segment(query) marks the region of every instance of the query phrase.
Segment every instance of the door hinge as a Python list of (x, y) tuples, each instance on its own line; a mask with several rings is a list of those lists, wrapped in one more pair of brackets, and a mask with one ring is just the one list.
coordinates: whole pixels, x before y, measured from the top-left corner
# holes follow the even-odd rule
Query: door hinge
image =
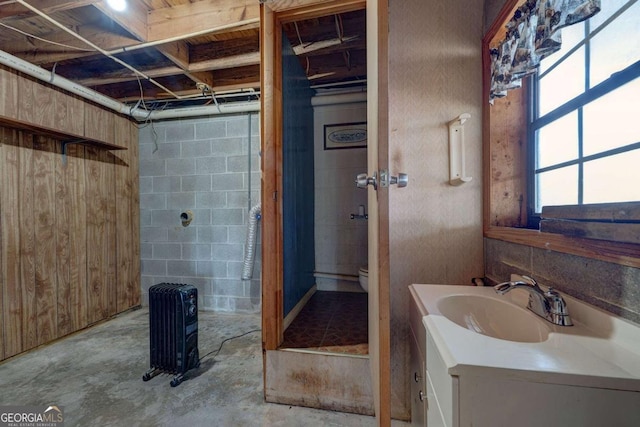
[(277, 196), (278, 192), (276, 191), (274, 191), (272, 197), (273, 200), (276, 201), (277, 201)]

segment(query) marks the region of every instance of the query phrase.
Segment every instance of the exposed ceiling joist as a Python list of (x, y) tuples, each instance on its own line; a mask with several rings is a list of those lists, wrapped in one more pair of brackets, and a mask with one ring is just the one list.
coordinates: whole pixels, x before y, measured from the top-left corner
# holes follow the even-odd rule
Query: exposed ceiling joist
[(254, 0), (220, 0), (215, 2), (203, 1), (151, 11), (148, 16), (148, 41), (167, 39), (185, 34), (192, 34), (200, 32), (206, 32), (212, 28), (221, 27), (233, 28), (253, 22), (259, 23), (259, 3)]
[[(48, 14), (70, 10), (101, 2), (103, 0), (31, 0), (30, 4), (36, 8)], [(4, 5), (0, 8), (0, 19), (14, 17), (20, 17), (33, 16), (33, 13), (18, 3), (18, 1), (10, 4)]]
[(139, 40), (144, 41), (148, 41), (148, 11), (144, 5), (138, 1), (129, 1), (127, 5), (126, 13), (117, 12), (113, 10), (103, 1), (99, 1), (94, 4), (96, 8)]
[[(193, 95), (202, 98), (202, 83), (213, 92), (240, 91), (248, 93), (258, 89), (260, 76), (259, 25), (260, 4), (258, 0), (129, 0), (129, 9), (122, 14), (111, 10), (103, 0), (16, 0), (12, 3), (0, 0), (0, 49), (117, 100), (137, 102), (142, 95), (146, 101), (177, 99), (176, 105), (186, 103)], [(362, 82), (366, 79), (366, 29), (364, 15), (365, 0), (270, 0), (268, 6), (282, 12), (284, 32), (312, 83), (345, 85), (355, 81)], [(317, 10), (312, 19), (297, 20), (300, 11)]]
[(204, 71), (190, 71), (189, 47), (186, 42), (181, 41), (161, 45), (157, 47), (158, 51), (161, 53), (177, 66), (182, 72), (194, 82), (194, 88), (196, 83), (203, 83), (210, 87), (214, 87), (214, 82), (213, 75), (206, 70)]

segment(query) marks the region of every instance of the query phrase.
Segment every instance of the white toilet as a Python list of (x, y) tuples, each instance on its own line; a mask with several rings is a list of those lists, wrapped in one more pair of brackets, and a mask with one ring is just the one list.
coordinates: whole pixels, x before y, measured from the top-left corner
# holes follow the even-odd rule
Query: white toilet
[(359, 283), (362, 288), (365, 292), (368, 292), (368, 266), (364, 266), (359, 269)]

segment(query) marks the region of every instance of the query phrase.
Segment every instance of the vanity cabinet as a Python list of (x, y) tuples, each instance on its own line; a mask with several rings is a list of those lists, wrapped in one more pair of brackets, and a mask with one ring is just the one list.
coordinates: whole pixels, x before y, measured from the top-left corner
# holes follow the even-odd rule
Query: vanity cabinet
[(589, 387), (580, 387), (519, 380), (516, 375), (505, 375), (499, 372), (482, 372), (477, 375), (472, 374), (456, 376), (450, 376), (433, 339), (427, 330), (427, 399), (428, 403), (425, 427), (484, 427), (507, 426), (530, 427), (597, 427), (606, 426), (631, 427), (640, 425), (640, 393)]
[[(437, 302), (442, 296), (461, 293), (491, 295), (494, 290), (430, 285), (413, 285), (409, 288), (413, 298), (410, 311), (412, 337), (411, 356), (412, 425), (434, 427), (486, 427), (507, 426), (530, 427), (599, 427), (603, 426), (632, 427), (640, 426), (640, 366), (635, 348), (639, 332), (637, 327), (609, 317), (609, 334), (603, 335), (589, 330), (580, 323), (585, 312), (576, 300), (571, 300), (577, 324), (569, 329), (554, 329), (545, 342), (519, 343), (488, 337), (465, 329), (444, 318), (437, 310)], [(632, 346), (615, 344), (610, 340), (624, 340)], [(420, 369), (420, 378), (412, 378)]]
[(460, 425), (458, 420), (459, 410), (459, 401), (458, 397), (459, 387), (458, 377), (449, 375), (444, 362), (434, 343), (433, 338), (427, 330), (426, 335), (426, 346), (425, 353), (427, 356), (426, 376), (427, 388), (427, 410), (426, 417), (427, 421), (426, 425), (430, 427), (450, 427)]
[(410, 308), (410, 324), (411, 334), (410, 357), (410, 376), (409, 380), (411, 385), (411, 414), (412, 426), (424, 426), (425, 424), (427, 407), (426, 374), (425, 341), (426, 337), (426, 331), (422, 321), (422, 316), (416, 304), (412, 304)]

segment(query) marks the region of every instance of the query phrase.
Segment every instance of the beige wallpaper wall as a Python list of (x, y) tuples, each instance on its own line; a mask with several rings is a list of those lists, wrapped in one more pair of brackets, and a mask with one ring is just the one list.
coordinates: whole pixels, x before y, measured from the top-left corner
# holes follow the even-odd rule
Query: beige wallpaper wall
[(484, 21), (484, 32), (486, 32), (491, 26), (495, 20), (500, 11), (505, 4), (507, 0), (485, 0), (484, 5), (485, 16)]
[[(404, 0), (390, 2), (389, 71), (390, 117), (390, 167), (392, 174), (403, 172), (409, 175), (409, 187), (390, 190), (390, 243), (392, 322), (392, 401), (394, 417), (404, 417), (409, 411), (408, 314), (409, 298), (407, 286), (413, 283), (454, 284), (469, 284), (472, 277), (483, 275), (481, 132), (482, 93), (481, 40), (483, 32), (483, 3), (460, 0)], [(465, 124), (467, 174), (473, 177), (472, 181), (457, 187), (449, 185), (448, 123), (462, 113), (471, 113), (471, 119)]]

